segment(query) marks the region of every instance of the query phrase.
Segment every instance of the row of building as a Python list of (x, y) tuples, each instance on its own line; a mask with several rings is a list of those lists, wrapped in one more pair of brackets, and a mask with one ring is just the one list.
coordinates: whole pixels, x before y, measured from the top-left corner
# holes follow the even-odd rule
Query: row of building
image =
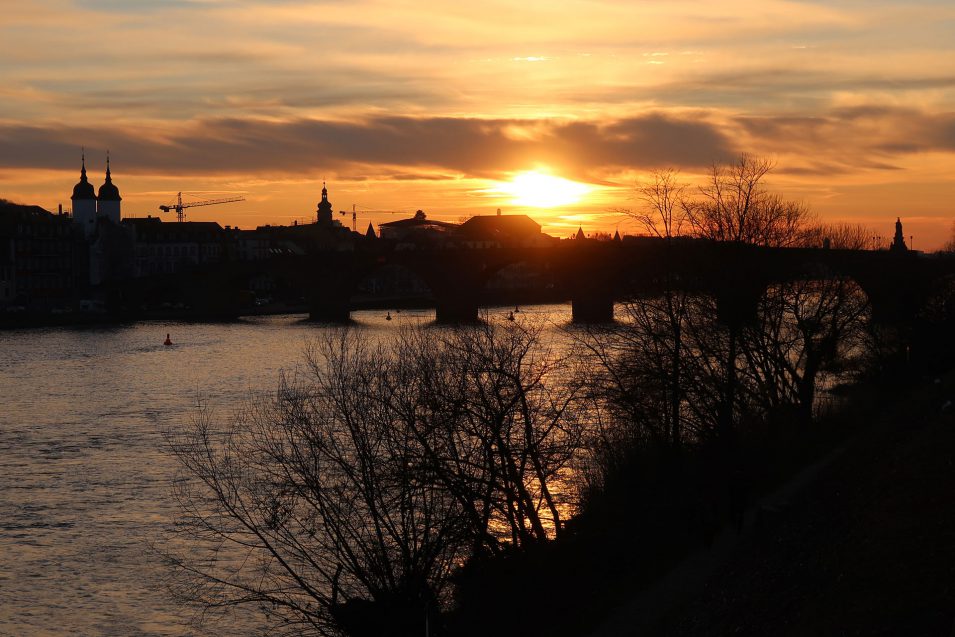
[(122, 195), (113, 180), (107, 156), (105, 181), (97, 192), (89, 181), (83, 156), (79, 180), (71, 192), (72, 211), (52, 213), (35, 206), (24, 206), (0, 200), (0, 307), (7, 311), (65, 311), (97, 297), (112, 282), (136, 278), (186, 273), (197, 266), (231, 260), (248, 261), (327, 250), (353, 250), (372, 241), (387, 240), (397, 249), (487, 248), (509, 246), (539, 247), (553, 244), (558, 240), (541, 232), (541, 226), (525, 215), (475, 216), (460, 224), (429, 219), (423, 211), (417, 211), (413, 217), (379, 225), (378, 234), (370, 223), (365, 234), (354, 232), (333, 218), (333, 209), (324, 183), (313, 223), (278, 226), (266, 225), (248, 231), (212, 222), (167, 222), (157, 217), (122, 217)]

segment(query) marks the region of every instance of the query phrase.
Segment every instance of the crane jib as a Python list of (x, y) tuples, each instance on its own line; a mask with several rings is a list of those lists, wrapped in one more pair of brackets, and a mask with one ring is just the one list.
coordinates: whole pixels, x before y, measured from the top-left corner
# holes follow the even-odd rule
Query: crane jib
[(227, 198), (211, 200), (202, 200), (194, 202), (182, 203), (182, 192), (177, 193), (177, 202), (166, 205), (160, 205), (159, 209), (164, 212), (168, 212), (175, 210), (177, 214), (177, 222), (183, 222), (185, 216), (183, 210), (186, 208), (244, 201), (242, 197)]

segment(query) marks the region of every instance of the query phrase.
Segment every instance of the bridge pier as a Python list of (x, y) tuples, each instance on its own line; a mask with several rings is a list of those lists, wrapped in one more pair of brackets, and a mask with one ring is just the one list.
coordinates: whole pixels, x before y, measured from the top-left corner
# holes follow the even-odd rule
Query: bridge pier
[(573, 296), (572, 301), (572, 322), (581, 324), (594, 323), (608, 323), (614, 321), (614, 300), (612, 296), (604, 294), (589, 294), (583, 293)]
[(350, 308), (348, 299), (339, 299), (327, 298), (315, 300), (309, 303), (309, 320), (317, 322), (338, 323), (346, 323), (350, 322)]
[(453, 296), (452, 297), (438, 298), (435, 301), (436, 317), (436, 323), (449, 324), (474, 323), (478, 321), (479, 306), (475, 298), (465, 298)]

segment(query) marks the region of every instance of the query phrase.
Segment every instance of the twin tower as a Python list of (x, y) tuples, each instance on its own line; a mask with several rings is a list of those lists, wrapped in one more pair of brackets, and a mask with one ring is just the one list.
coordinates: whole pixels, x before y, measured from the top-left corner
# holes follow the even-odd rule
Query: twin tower
[(74, 187), (72, 197), (72, 211), (74, 223), (83, 229), (84, 237), (90, 237), (95, 230), (97, 218), (105, 217), (118, 226), (121, 218), (121, 198), (118, 188), (112, 183), (109, 162), (109, 156), (107, 152), (105, 183), (101, 186), (97, 195), (92, 184), (88, 182), (85, 164), (85, 152), (82, 157), (81, 179)]

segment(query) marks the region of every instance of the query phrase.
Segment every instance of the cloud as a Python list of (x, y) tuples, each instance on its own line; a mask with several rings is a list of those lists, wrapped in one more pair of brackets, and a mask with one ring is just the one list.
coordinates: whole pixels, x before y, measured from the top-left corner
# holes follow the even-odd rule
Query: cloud
[(794, 175), (831, 175), (855, 173), (862, 171), (898, 171), (906, 157), (930, 153), (955, 154), (955, 112), (934, 112), (915, 108), (875, 105), (847, 108), (833, 108), (817, 116), (785, 116), (739, 117), (734, 120), (738, 126), (741, 143), (754, 152), (784, 156), (779, 172)]
[(495, 176), (544, 163), (577, 178), (597, 169), (614, 167), (703, 166), (738, 152), (718, 125), (698, 115), (652, 113), (606, 123), (598, 122), (432, 117), (378, 117), (355, 122), (300, 118), (286, 121), (249, 118), (202, 119), (185, 124), (139, 129), (105, 126), (25, 125), (14, 122), (0, 124), (0, 167), (59, 168), (75, 167), (78, 147), (85, 145), (91, 154), (111, 150), (116, 172), (148, 174), (209, 173), (276, 173), (308, 174), (317, 171), (355, 171), (355, 166), (390, 167), (396, 175), (429, 171), (449, 171), (470, 176)]

